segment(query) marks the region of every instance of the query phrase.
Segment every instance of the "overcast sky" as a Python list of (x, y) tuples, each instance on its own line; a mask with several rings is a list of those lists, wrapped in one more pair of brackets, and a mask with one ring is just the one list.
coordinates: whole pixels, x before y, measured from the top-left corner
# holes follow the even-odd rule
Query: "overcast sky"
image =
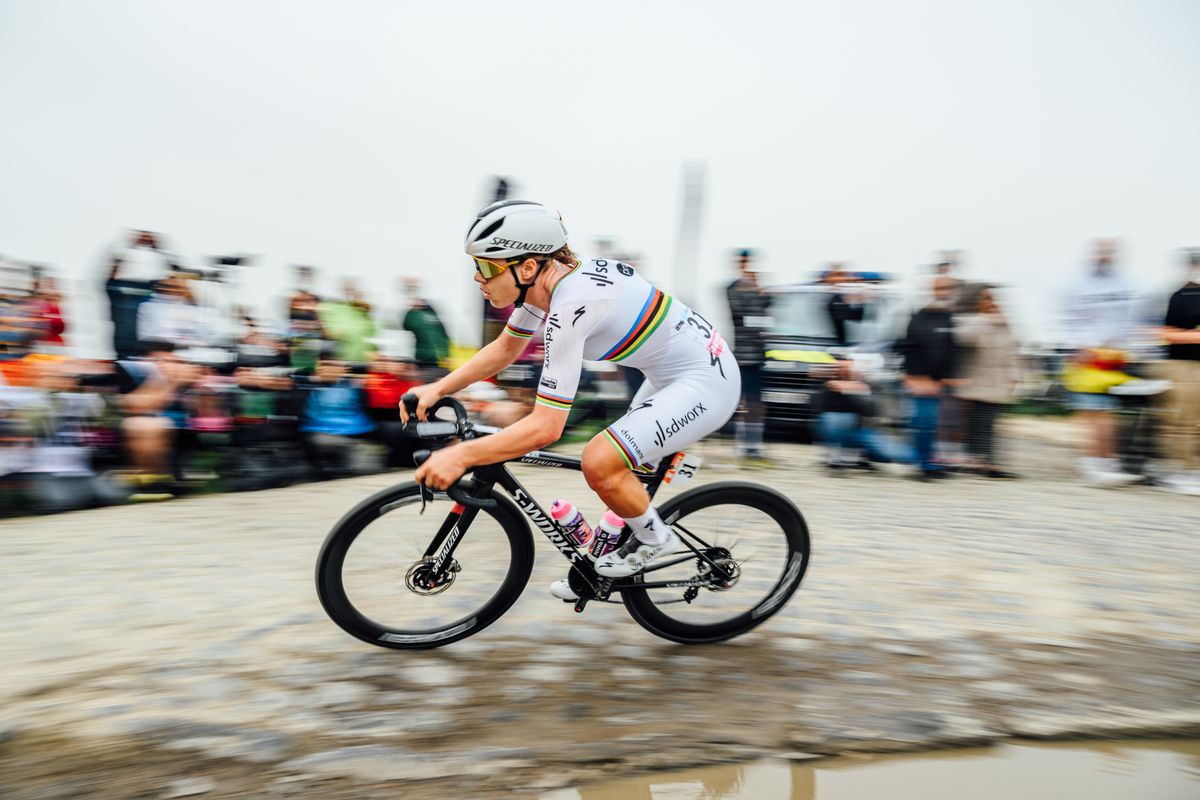
[(335, 291), (334, 274), (358, 275), (376, 301), (395, 306), (399, 275), (422, 275), (456, 335), (471, 338), (477, 301), (460, 241), (493, 173), (515, 177), (523, 195), (559, 207), (577, 248), (586, 255), (596, 234), (612, 235), (642, 256), (647, 275), (671, 291), (684, 160), (703, 160), (707, 177), (696, 305), (715, 314), (730, 247), (758, 247), (775, 280), (796, 280), (831, 258), (911, 276), (941, 248), (965, 249), (968, 275), (1011, 283), (1010, 304), (1030, 327), (1051, 312), (1057, 288), (1079, 273), (1087, 240), (1102, 234), (1124, 238), (1123, 269), (1149, 292), (1177, 282), (1176, 250), (1200, 242), (1200, 3), (1195, 0), (936, 2), (454, 2), (68, 2), (0, 0), (0, 254), (50, 264), (75, 281), (98, 276), (103, 254), (124, 227), (157, 229), (188, 259), (227, 251), (264, 255), (245, 280), (247, 297), (276, 316), (291, 262), (313, 263), (325, 272), (321, 289)]

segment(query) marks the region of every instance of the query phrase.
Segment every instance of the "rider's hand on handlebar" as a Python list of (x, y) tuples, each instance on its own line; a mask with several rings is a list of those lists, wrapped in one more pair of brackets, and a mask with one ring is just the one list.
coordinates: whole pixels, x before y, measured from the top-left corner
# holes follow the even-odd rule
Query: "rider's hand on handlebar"
[[(443, 396), (438, 390), (435, 383), (411, 387), (405, 395), (415, 395), (418, 399), (415, 416), (419, 420), (426, 420), (429, 408), (441, 400)], [(399, 412), (402, 423), (408, 424), (410, 415), (403, 398), (399, 404)]]
[(468, 465), (462, 457), (461, 445), (455, 445), (435, 452), (414, 472), (414, 479), (418, 483), (433, 489), (443, 490), (455, 483), (464, 474)]

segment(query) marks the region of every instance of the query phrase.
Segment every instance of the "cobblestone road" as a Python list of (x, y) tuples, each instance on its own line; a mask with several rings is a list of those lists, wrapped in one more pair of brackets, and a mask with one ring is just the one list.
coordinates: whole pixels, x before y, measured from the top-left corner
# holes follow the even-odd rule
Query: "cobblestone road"
[[(0, 796), (244, 796), (393, 796), (402, 782), (406, 796), (533, 796), (549, 788), (627, 771), (787, 754), (922, 748), (1024, 736), (1115, 735), (1197, 731), (1200, 716), (1200, 501), (1144, 488), (1101, 490), (1080, 486), (1070, 472), (1070, 452), (1043, 436), (1023, 439), (1016, 467), (1027, 479), (1002, 483), (967, 477), (924, 485), (897, 474), (830, 477), (817, 467), (814, 448), (778, 445), (779, 469), (737, 473), (721, 443), (704, 443), (702, 481), (749, 477), (784, 491), (800, 505), (812, 530), (814, 555), (804, 586), (785, 610), (759, 631), (728, 644), (687, 649), (649, 636), (614, 605), (576, 614), (543, 590), (564, 564), (540, 536), (533, 582), (514, 610), (479, 636), (441, 650), (414, 654), (378, 650), (350, 639), (324, 617), (314, 593), (311, 571), (318, 546), (337, 517), (361, 498), (404, 477), (395, 475), (0, 522), (0, 655)], [(522, 479), (546, 502), (558, 494), (576, 499), (593, 520), (600, 511), (576, 474), (523, 470)]]

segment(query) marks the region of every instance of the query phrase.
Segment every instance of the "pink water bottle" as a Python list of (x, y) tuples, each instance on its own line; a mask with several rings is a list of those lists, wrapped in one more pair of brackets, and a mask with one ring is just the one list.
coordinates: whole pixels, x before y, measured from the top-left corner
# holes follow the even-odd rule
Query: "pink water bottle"
[(559, 499), (552, 502), (550, 513), (555, 522), (563, 529), (576, 545), (586, 549), (593, 541), (594, 534), (589, 524), (583, 516), (570, 501)]
[(620, 536), (625, 527), (625, 520), (611, 511), (607, 509), (595, 531), (592, 547), (590, 553), (591, 558), (595, 560), (617, 548)]

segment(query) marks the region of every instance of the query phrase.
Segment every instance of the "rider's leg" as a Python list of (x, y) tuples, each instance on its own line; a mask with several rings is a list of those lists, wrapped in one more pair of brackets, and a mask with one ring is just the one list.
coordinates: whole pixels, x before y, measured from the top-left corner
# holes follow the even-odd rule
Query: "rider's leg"
[(582, 458), (583, 471), (589, 486), (613, 512), (625, 519), (638, 539), (649, 544), (660, 544), (668, 539), (668, 530), (651, 505), (649, 495), (643, 485), (630, 470), (623, 456), (605, 434), (601, 433), (592, 439), (585, 448)]
[(624, 516), (634, 535), (617, 549), (596, 561), (596, 571), (605, 577), (618, 578), (634, 574), (658, 557), (673, 552), (681, 546), (677, 537), (660, 519), (633, 470), (656, 463), (718, 429), (730, 418), (738, 402), (740, 382), (733, 359), (727, 355), (710, 366), (706, 359), (699, 374), (669, 384), (642, 400), (590, 442), (584, 454), (584, 470), (593, 489), (606, 500), (615, 512)]

